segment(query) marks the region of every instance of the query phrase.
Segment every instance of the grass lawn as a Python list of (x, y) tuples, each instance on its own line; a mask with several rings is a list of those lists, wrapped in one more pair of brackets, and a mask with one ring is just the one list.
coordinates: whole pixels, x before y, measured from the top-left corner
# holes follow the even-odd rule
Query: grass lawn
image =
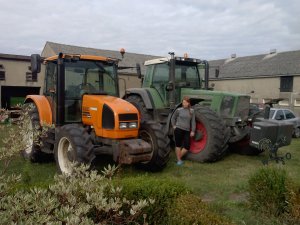
[[(162, 172), (156, 173), (148, 173), (144, 171), (138, 170), (133, 166), (123, 166), (118, 174), (118, 177), (135, 176), (147, 175), (158, 179), (171, 178), (182, 182), (205, 201), (209, 203), (214, 210), (219, 213), (226, 216), (232, 220), (237, 224), (246, 225), (251, 224), (261, 224), (266, 225), (281, 224), (274, 218), (266, 218), (261, 215), (257, 215), (247, 208), (247, 183), (250, 175), (260, 168), (264, 166), (261, 161), (267, 158), (267, 154), (264, 153), (258, 156), (245, 156), (234, 154), (229, 154), (222, 160), (218, 162), (210, 164), (203, 164), (186, 161), (183, 166), (177, 166), (175, 162), (175, 154), (171, 153), (171, 158), (167, 166)], [(21, 173), (23, 177), (22, 187), (31, 187), (36, 185), (43, 186), (49, 185), (53, 180), (53, 176), (56, 172), (56, 167), (54, 162), (42, 164), (32, 164), (23, 160), (19, 155), (12, 162), (10, 167), (7, 173)], [(300, 175), (299, 171), (300, 159), (300, 139), (293, 139), (292, 145), (279, 149), (279, 154), (283, 155), (288, 152), (292, 153), (292, 158), (285, 161), (285, 165), (271, 161), (268, 166), (283, 167), (295, 183), (300, 186)], [(98, 157), (97, 162), (99, 170), (111, 162), (108, 158)], [(5, 133), (1, 129), (0, 140), (4, 137)]]

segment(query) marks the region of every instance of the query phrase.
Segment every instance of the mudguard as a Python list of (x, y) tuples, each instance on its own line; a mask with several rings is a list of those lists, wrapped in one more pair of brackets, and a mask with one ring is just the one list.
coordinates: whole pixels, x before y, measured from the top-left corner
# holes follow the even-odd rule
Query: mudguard
[(28, 95), (25, 100), (24, 103), (27, 103), (34, 102), (38, 110), (40, 122), (41, 124), (46, 123), (51, 125), (53, 123), (52, 114), (52, 110), (49, 102), (45, 96), (39, 95)]
[(131, 88), (126, 90), (126, 95), (122, 98), (124, 99), (128, 96), (134, 94), (141, 96), (141, 98), (142, 98), (147, 109), (153, 109), (153, 105), (154, 105), (151, 98), (149, 96), (147, 92), (147, 90), (140, 88)]

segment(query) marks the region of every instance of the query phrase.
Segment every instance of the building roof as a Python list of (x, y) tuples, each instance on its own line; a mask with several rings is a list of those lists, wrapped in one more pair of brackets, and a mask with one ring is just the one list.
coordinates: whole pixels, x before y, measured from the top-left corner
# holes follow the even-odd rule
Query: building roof
[[(93, 55), (109, 57), (114, 58), (122, 59), (122, 60), (119, 64), (120, 67), (135, 67), (137, 62), (141, 65), (141, 70), (142, 74), (145, 74), (145, 70), (144, 61), (156, 58), (160, 57), (159, 56), (155, 56), (140, 54), (126, 52), (123, 59), (119, 51), (115, 51), (99, 49), (83, 47), (70, 45), (62, 44), (51, 42), (46, 42), (42, 55), (44, 57), (48, 57), (51, 55), (45, 55), (45, 50), (46, 48), (50, 48), (54, 54), (59, 54), (60, 52), (70, 54), (76, 54)], [(131, 69), (127, 69), (121, 70), (121, 73), (130, 74), (136, 74), (136, 69), (134, 68), (129, 68)]]
[(30, 56), (18, 55), (8, 54), (4, 54), (0, 53), (0, 59), (8, 60), (21, 61), (31, 61), (31, 57)]
[[(291, 75), (300, 75), (300, 50), (296, 50), (298, 51), (293, 51), (276, 53), (276, 51), (269, 54), (249, 56), (243, 57), (239, 57), (227, 59), (213, 60), (210, 61), (210, 79), (237, 79), (243, 78), (264, 77), (284, 76)], [(219, 74), (218, 78), (215, 75), (215, 70), (219, 68)]]

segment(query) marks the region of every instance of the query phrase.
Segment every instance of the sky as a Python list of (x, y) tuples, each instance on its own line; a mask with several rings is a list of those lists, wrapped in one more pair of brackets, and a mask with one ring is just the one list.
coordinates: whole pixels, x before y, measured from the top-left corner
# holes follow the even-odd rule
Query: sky
[(169, 51), (173, 51), (179, 56), (187, 52), (190, 57), (210, 60), (228, 58), (234, 53), (238, 57), (251, 55), (268, 54), (272, 48), (279, 52), (300, 50), (300, 1), (296, 0), (218, 0), (153, 0), (149, 1), (141, 0), (46, 0), (0, 0), (0, 53), (8, 54), (27, 55), (35, 53), (41, 53), (46, 41), (79, 46), (118, 51), (122, 47), (128, 52), (160, 56), (167, 56)]

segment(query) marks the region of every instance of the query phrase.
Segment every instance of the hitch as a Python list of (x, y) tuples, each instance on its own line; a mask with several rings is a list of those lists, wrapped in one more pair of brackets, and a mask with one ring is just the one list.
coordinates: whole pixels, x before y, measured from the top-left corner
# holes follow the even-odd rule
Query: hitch
[(285, 159), (290, 160), (291, 158), (291, 153), (287, 153), (283, 156), (279, 156), (278, 153), (279, 146), (284, 146), (287, 141), (285, 137), (283, 137), (279, 139), (279, 141), (274, 144), (273, 145), (270, 139), (262, 139), (259, 143), (259, 148), (263, 151), (269, 152), (268, 153), (268, 158), (264, 160), (262, 160), (263, 165), (267, 165), (269, 162), (274, 160), (277, 163), (281, 162), (284, 166), (285, 162)]

